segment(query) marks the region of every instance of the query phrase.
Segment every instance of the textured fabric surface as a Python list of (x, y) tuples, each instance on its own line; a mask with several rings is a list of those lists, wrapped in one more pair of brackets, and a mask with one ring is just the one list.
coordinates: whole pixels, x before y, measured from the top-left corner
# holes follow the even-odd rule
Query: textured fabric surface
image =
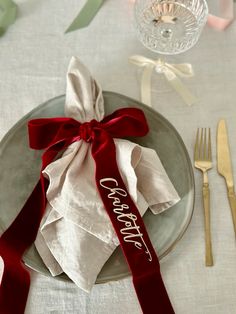
[[(234, 176), (236, 180), (236, 114), (235, 103), (236, 95), (235, 84), (236, 70), (235, 47), (236, 26), (235, 22), (224, 32), (219, 32), (206, 27), (197, 45), (189, 51), (180, 55), (167, 57), (167, 62), (191, 62), (195, 71), (195, 77), (184, 81), (198, 99), (197, 103), (191, 107), (186, 106), (182, 100), (161, 76), (153, 76), (152, 106), (166, 117), (176, 128), (182, 137), (192, 158), (193, 152), (194, 140), (197, 127), (212, 127), (212, 146), (214, 167), (209, 174), (211, 190), (212, 226), (212, 237), (215, 265), (212, 269), (204, 267), (204, 229), (201, 190), (201, 174), (194, 170), (196, 182), (196, 196), (194, 216), (186, 234), (174, 249), (161, 263), (162, 275), (171, 300), (177, 314), (234, 314), (236, 310), (235, 292), (236, 288), (236, 252), (232, 221), (224, 182), (216, 170), (216, 128), (219, 118), (226, 118), (228, 125), (233, 162)], [(66, 35), (63, 33), (85, 1), (27, 0), (16, 1), (19, 6), (19, 15), (15, 24), (10, 27), (5, 36), (0, 39), (0, 134), (1, 138), (22, 116), (42, 102), (65, 92), (66, 86), (66, 72), (71, 55), (77, 55), (91, 69), (104, 90), (111, 90), (134, 98), (139, 99), (140, 73), (136, 68), (128, 63), (128, 56), (135, 54), (142, 54), (151, 58), (156, 58), (155, 53), (149, 51), (140, 44), (136, 37), (132, 22), (132, 11), (133, 1), (125, 0), (116, 1), (110, 0), (105, 3), (89, 27)], [(32, 283), (26, 313), (30, 314), (53, 313), (106, 314), (111, 313), (140, 314), (141, 312), (130, 278), (95, 286), (90, 295), (84, 292), (71, 283), (67, 283), (32, 272)]]

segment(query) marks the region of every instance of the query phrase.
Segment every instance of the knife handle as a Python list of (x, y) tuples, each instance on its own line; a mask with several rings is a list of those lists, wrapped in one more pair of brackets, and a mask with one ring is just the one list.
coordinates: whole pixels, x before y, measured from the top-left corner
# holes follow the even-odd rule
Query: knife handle
[(213, 261), (212, 248), (211, 237), (210, 218), (210, 194), (209, 185), (208, 183), (204, 183), (203, 186), (203, 203), (204, 207), (205, 235), (205, 265), (208, 266), (213, 266)]
[(236, 237), (236, 196), (234, 191), (234, 187), (228, 187), (228, 197), (230, 205), (232, 216), (234, 228), (235, 235)]

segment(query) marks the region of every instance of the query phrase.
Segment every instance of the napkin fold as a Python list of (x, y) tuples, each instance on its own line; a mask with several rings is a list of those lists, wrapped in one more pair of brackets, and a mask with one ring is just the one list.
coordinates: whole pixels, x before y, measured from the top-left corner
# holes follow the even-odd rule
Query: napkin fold
[[(104, 264), (119, 244), (119, 242), (96, 187), (96, 183), (94, 178), (95, 166), (90, 144), (84, 141), (77, 141), (70, 145), (61, 157), (46, 167), (43, 173), (49, 180), (47, 195), (48, 204), (35, 243), (37, 250), (53, 276), (57, 276), (63, 272), (82, 289), (89, 292), (96, 280), (97, 276)], [(155, 151), (141, 146), (124, 139), (115, 139), (117, 164), (122, 177), (129, 193), (136, 205), (142, 216), (149, 207), (155, 215), (167, 209), (179, 201), (179, 197), (174, 187), (168, 177)], [(67, 85), (65, 109), (66, 116), (85, 122), (94, 119), (101, 121), (104, 116), (104, 102), (101, 88), (93, 78), (85, 66), (81, 64), (78, 58), (73, 57), (70, 63), (67, 76)]]

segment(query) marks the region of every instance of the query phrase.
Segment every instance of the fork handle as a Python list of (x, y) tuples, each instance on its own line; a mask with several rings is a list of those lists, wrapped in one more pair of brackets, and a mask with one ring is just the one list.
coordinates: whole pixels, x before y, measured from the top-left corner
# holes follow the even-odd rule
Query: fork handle
[(209, 185), (208, 183), (204, 183), (203, 186), (203, 198), (205, 225), (205, 265), (208, 266), (213, 266), (213, 261), (212, 248), (211, 237), (210, 218), (210, 194)]

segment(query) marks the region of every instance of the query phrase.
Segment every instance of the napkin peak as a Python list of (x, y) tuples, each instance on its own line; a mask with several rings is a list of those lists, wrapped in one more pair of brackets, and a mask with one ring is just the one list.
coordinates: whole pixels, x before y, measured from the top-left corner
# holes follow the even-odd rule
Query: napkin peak
[(82, 122), (86, 122), (95, 119), (99, 121), (103, 120), (104, 114), (104, 102), (101, 88), (94, 78), (92, 76), (90, 72), (84, 64), (80, 62), (79, 57), (72, 57), (68, 68), (67, 77), (66, 101), (65, 106), (65, 115), (73, 118)]

